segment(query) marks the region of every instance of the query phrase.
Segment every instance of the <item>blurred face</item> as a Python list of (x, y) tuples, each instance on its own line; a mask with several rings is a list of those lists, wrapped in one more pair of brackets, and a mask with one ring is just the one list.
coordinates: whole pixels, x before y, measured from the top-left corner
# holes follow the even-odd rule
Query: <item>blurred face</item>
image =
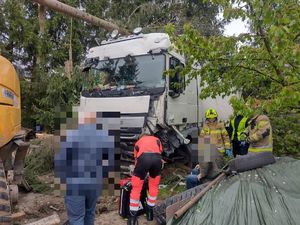
[(79, 124), (96, 124), (96, 112), (80, 112), (79, 115)]
[(206, 120), (210, 123), (214, 123), (213, 122), (217, 121), (217, 118), (210, 118)]

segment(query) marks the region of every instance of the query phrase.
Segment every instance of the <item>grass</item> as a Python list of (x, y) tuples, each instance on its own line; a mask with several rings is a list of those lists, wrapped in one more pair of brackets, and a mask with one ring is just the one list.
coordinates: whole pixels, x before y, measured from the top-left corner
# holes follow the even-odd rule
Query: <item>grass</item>
[(184, 186), (179, 186), (179, 185), (175, 188), (174, 188), (173, 192), (170, 191), (171, 187), (169, 189), (169, 186), (165, 188), (159, 190), (159, 193), (158, 198), (162, 200), (166, 199), (176, 194), (184, 192), (186, 189), (186, 187)]
[[(159, 190), (159, 196), (157, 196), (161, 199), (165, 199), (170, 197), (178, 193), (180, 193), (186, 190), (186, 186), (185, 185), (183, 186), (177, 185), (175, 188), (175, 186), (179, 181), (179, 177), (175, 175), (178, 174), (185, 178), (185, 177), (190, 171), (185, 168), (181, 168), (180, 165), (176, 164), (170, 164), (172, 165), (167, 165), (167, 167), (163, 170), (162, 174), (162, 178), (160, 184), (163, 184), (168, 186)], [(180, 182), (186, 182), (184, 181), (186, 180), (182, 181)], [(173, 191), (171, 190), (173, 187)]]

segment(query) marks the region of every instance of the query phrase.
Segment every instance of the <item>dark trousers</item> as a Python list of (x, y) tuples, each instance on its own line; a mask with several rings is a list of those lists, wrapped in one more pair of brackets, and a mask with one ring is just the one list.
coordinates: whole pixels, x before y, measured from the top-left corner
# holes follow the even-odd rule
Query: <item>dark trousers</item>
[(233, 152), (234, 157), (236, 157), (236, 155), (246, 155), (248, 152), (249, 144), (245, 142), (246, 143), (243, 143), (237, 140), (233, 140), (232, 142)]

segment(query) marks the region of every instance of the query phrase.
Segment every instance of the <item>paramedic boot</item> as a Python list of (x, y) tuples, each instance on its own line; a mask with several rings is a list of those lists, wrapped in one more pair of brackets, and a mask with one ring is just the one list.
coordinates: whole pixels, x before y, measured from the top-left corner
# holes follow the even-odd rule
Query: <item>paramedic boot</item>
[(130, 211), (129, 214), (129, 216), (127, 225), (137, 225), (138, 224), (137, 221), (137, 211)]
[(146, 210), (147, 217), (147, 221), (153, 221), (153, 206), (151, 206), (147, 205)]

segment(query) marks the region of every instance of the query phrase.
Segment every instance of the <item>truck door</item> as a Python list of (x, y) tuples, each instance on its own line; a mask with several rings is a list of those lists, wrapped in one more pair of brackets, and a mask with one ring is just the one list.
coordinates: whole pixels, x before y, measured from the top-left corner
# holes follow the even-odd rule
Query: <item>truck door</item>
[(198, 109), (197, 105), (198, 101), (197, 84), (196, 78), (187, 83), (187, 77), (182, 77), (179, 72), (183, 69), (184, 65), (181, 61), (172, 56), (169, 59), (169, 68), (173, 69), (177, 68), (176, 73), (172, 76), (168, 75), (167, 78), (167, 91), (168, 89), (167, 100), (166, 121), (168, 125), (182, 125), (186, 124), (197, 123), (197, 113)]

